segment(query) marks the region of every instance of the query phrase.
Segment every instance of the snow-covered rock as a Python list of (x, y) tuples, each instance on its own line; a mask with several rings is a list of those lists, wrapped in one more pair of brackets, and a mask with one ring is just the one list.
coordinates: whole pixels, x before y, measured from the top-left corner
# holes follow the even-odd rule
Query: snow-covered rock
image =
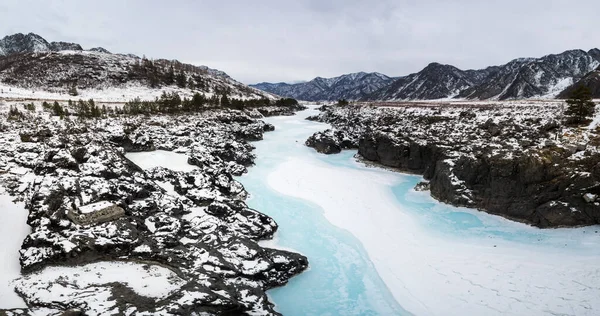
[(586, 203), (584, 193), (600, 195), (600, 135), (596, 129), (585, 129), (560, 125), (562, 110), (562, 102), (524, 102), (446, 103), (442, 106), (428, 106), (407, 104), (392, 108), (358, 107), (323, 107), (323, 112), (315, 119), (332, 124), (336, 129), (313, 135), (306, 144), (316, 148), (314, 141), (324, 139), (329, 144), (337, 144), (348, 139), (358, 139), (355, 147), (362, 158), (404, 171), (421, 174), (428, 180), (431, 194), (439, 200), (456, 205), (472, 207), (542, 227), (589, 225), (600, 224), (600, 206), (596, 203)]
[[(306, 269), (308, 264), (304, 256), (287, 251), (264, 248), (258, 245), (258, 240), (271, 238), (278, 226), (270, 217), (249, 208), (244, 201), (247, 195), (242, 185), (233, 178), (231, 174), (240, 174), (253, 162), (252, 145), (246, 141), (261, 138), (268, 125), (251, 118), (241, 111), (214, 110), (192, 115), (144, 116), (120, 116), (94, 120), (55, 119), (42, 112), (29, 115), (20, 120), (7, 120), (3, 113), (0, 140), (0, 159), (6, 172), (0, 173), (1, 182), (9, 193), (25, 202), (31, 232), (22, 243), (20, 261), (24, 276), (15, 282), (16, 290), (29, 306), (29, 310), (15, 310), (10, 313), (58, 315), (67, 310), (81, 310), (87, 315), (118, 315), (151, 314), (155, 315), (196, 314), (216, 315), (225, 312), (240, 314), (277, 314), (265, 293), (267, 289), (285, 284), (288, 279)], [(142, 168), (125, 157), (126, 151), (154, 150), (156, 148), (189, 155), (188, 163), (198, 166), (175, 171), (159, 167)], [(73, 210), (88, 214), (114, 204), (125, 214), (85, 226), (69, 218), (68, 213)]]

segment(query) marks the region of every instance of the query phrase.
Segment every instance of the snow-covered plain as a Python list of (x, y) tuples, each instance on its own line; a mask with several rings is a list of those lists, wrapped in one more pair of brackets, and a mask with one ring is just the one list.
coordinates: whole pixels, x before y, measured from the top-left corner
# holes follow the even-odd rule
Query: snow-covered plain
[[(84, 99), (83, 100), (93, 99), (97, 102), (122, 103), (138, 98), (145, 100), (152, 100), (160, 95), (164, 92), (169, 93), (174, 92), (178, 93), (181, 97), (192, 97), (193, 91), (172, 86), (163, 87), (159, 89), (155, 89), (135, 83), (120, 87), (107, 87), (104, 89), (80, 89), (77, 96), (72, 96), (67, 93), (52, 92), (39, 89), (35, 90), (8, 85), (0, 83), (0, 99), (13, 100), (17, 101), (20, 100), (25, 101), (32, 100), (41, 101), (46, 100), (51, 101), (55, 100), (60, 101)], [(210, 93), (204, 93), (208, 97), (213, 95)]]
[[(281, 156), (279, 161), (271, 159), (264, 162), (270, 164), (268, 175), (264, 179), (272, 189), (288, 196), (305, 200), (318, 205), (329, 222), (352, 233), (361, 242), (379, 274), (400, 305), (409, 312), (419, 315), (596, 315), (600, 312), (600, 266), (600, 236), (598, 227), (548, 230), (542, 230), (474, 210), (453, 207), (435, 202), (427, 193), (415, 192), (412, 188), (421, 178), (365, 166), (352, 158), (353, 151), (339, 155), (327, 156), (315, 154)], [(278, 118), (268, 119), (278, 129), (303, 128), (301, 117), (283, 122)], [(282, 139), (269, 144), (271, 150), (285, 150), (285, 143), (291, 140), (282, 133)], [(261, 168), (261, 146), (259, 142), (257, 168)], [(438, 220), (445, 214), (453, 218), (448, 223)], [(314, 123), (306, 123), (304, 128), (314, 129)], [(352, 291), (341, 287), (338, 291)], [(249, 191), (254, 196), (262, 193)]]
[(157, 150), (155, 151), (149, 152), (127, 153), (126, 157), (143, 169), (149, 169), (157, 167), (163, 167), (168, 168), (174, 171), (181, 171), (185, 172), (197, 169), (197, 166), (191, 165), (187, 163), (188, 157), (184, 154), (161, 150)]
[(23, 203), (13, 203), (11, 197), (4, 193), (4, 189), (0, 188), (0, 272), (0, 308), (22, 308), (27, 307), (22, 300), (14, 291), (13, 281), (22, 275), (20, 275), (19, 252), (23, 239), (28, 235), (30, 229), (26, 222), (28, 213), (25, 209)]

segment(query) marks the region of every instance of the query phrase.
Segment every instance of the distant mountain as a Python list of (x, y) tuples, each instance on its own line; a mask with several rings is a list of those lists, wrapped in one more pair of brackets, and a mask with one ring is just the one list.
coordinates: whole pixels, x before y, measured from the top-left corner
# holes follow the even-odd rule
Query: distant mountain
[(580, 50), (571, 50), (558, 54), (549, 55), (535, 59), (517, 59), (499, 67), (480, 84), (462, 92), (459, 97), (471, 99), (488, 99), (492, 98), (501, 100), (508, 99), (518, 99), (536, 97), (554, 97), (568, 86), (577, 81), (600, 65), (600, 53), (596, 48), (587, 52)]
[(582, 85), (587, 87), (591, 91), (592, 97), (596, 99), (600, 99), (600, 67), (595, 70), (589, 73), (581, 79), (561, 92), (557, 97), (560, 98), (569, 98), (573, 90), (577, 87)]
[(426, 67), (420, 72), (399, 78), (388, 86), (376, 91), (362, 100), (414, 100), (456, 98), (473, 99), (496, 99), (500, 100), (539, 97), (547, 98), (556, 96), (564, 89), (600, 65), (600, 50), (594, 49), (587, 52), (580, 50), (572, 50), (553, 55), (549, 55), (539, 58), (521, 58), (513, 60), (504, 65), (494, 66), (479, 70), (468, 70), (464, 71), (452, 66), (433, 63)]
[(476, 70), (462, 70), (453, 66), (436, 63), (429, 64), (421, 71), (402, 77), (392, 78), (376, 73), (356, 73), (328, 79), (318, 77), (308, 82), (295, 84), (279, 83), (262, 83), (252, 87), (284, 96), (311, 101), (329, 101), (343, 99), (369, 101), (450, 99), (457, 98), (464, 99), (497, 100), (535, 98), (554, 98), (566, 88), (577, 82), (600, 65), (600, 49), (593, 49), (588, 51), (578, 50), (571, 50), (538, 58), (519, 58), (502, 65)]
[(403, 77), (397, 79), (389, 85), (378, 90), (365, 97), (366, 100), (398, 100), (421, 99), (432, 99), (451, 98), (456, 96), (461, 92), (468, 88), (473, 86), (478, 79), (480, 73), (467, 73), (453, 66), (436, 63), (431, 63), (418, 73), (416, 73)]
[(82, 49), (79, 44), (63, 42), (49, 42), (37, 34), (30, 33), (26, 35), (20, 33), (8, 36), (0, 40), (0, 82), (5, 85), (61, 93), (65, 93), (73, 88), (85, 89), (127, 88), (133, 85), (146, 87), (152, 89), (171, 86), (190, 93), (199, 92), (209, 95), (227, 95), (238, 98), (275, 98), (271, 94), (249, 87), (232, 79), (224, 72), (204, 66), (197, 66), (164, 59), (151, 60), (140, 58), (134, 55), (114, 54), (101, 47), (93, 48), (88, 51)]
[(342, 99), (355, 100), (360, 99), (381, 88), (391, 83), (394, 79), (379, 73), (371, 73), (359, 72), (332, 78), (326, 78), (318, 77), (310, 81), (295, 84), (281, 83), (261, 83), (249, 86), (282, 96), (309, 101), (332, 101)]

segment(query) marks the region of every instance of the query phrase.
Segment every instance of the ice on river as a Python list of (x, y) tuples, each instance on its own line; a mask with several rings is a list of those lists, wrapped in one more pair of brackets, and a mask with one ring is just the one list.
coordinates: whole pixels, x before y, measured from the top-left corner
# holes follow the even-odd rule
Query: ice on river
[[(314, 312), (345, 315), (362, 314), (377, 315), (377, 305), (393, 309), (377, 282), (369, 274), (368, 266), (356, 263), (361, 259), (350, 256), (361, 255), (371, 261), (388, 290), (404, 310), (420, 315), (600, 315), (600, 227), (543, 230), (471, 209), (451, 207), (433, 200), (428, 192), (414, 192), (413, 187), (422, 178), (376, 168), (367, 167), (353, 158), (355, 151), (346, 151), (336, 155), (320, 155), (302, 145), (314, 131), (327, 129), (327, 125), (302, 120), (316, 111), (308, 111), (295, 117), (276, 117), (266, 119), (277, 128), (256, 144), (257, 164), (240, 180), (254, 198), (249, 203), (274, 217), (280, 226), (279, 237), (282, 245), (307, 252), (312, 270), (292, 280), (287, 286), (273, 291), (275, 302), (281, 311), (291, 315)], [(365, 250), (340, 251), (333, 257), (327, 254), (336, 251), (333, 246), (348, 248), (353, 241), (331, 227), (345, 230), (352, 234)], [(317, 307), (307, 306), (294, 298), (304, 294)], [(367, 299), (368, 303), (355, 304), (355, 298)], [(363, 279), (358, 278), (351, 273), (361, 274)]]
[[(534, 315), (545, 314), (578, 315), (597, 315), (600, 311), (600, 251), (600, 236), (590, 229), (589, 237), (581, 240), (581, 251), (567, 249), (552, 245), (536, 245), (496, 238), (443, 235), (435, 231), (435, 227), (423, 225), (395, 196), (391, 189), (410, 177), (384, 170), (370, 169), (357, 165), (353, 168), (339, 167), (307, 156), (291, 158), (278, 166), (268, 177), (269, 186), (281, 193), (311, 201), (323, 208), (325, 217), (333, 224), (349, 231), (361, 241), (378, 272), (402, 307), (418, 315)], [(497, 218), (496, 222), (506, 222), (506, 226), (516, 231), (539, 229)], [(493, 216), (481, 213), (475, 216), (489, 217)], [(547, 232), (561, 234), (560, 230)], [(416, 193), (406, 190), (408, 195)]]

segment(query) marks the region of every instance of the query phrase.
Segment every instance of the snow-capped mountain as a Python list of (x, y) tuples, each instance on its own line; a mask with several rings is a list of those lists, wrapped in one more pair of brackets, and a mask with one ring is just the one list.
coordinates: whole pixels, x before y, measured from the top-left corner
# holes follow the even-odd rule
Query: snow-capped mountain
[(328, 79), (318, 77), (311, 81), (297, 84), (277, 83), (262, 83), (252, 86), (259, 89), (281, 95), (309, 101), (335, 100), (342, 99), (372, 101), (446, 99), (454, 98), (471, 99), (490, 99), (497, 100), (535, 98), (554, 98), (562, 91), (585, 76), (600, 65), (600, 49), (593, 49), (588, 51), (578, 50), (571, 50), (538, 58), (519, 58), (502, 65), (475, 70), (462, 70), (450, 65), (431, 63), (422, 70), (406, 76), (393, 78), (376, 73), (356, 73)]
[(600, 63), (600, 52), (596, 49), (588, 52), (581, 50), (571, 50), (558, 54), (549, 55), (535, 59), (517, 59), (498, 67), (498, 69), (485, 79), (482, 84), (474, 86), (462, 92), (459, 96), (470, 99), (518, 99), (536, 97), (554, 97), (567, 87), (598, 67)]
[(364, 98), (370, 100), (394, 100), (417, 99), (433, 99), (450, 98), (456, 96), (462, 91), (474, 85), (480, 73), (472, 73), (470, 76), (465, 72), (453, 66), (436, 63), (431, 63), (420, 72), (396, 79), (393, 83), (376, 91)]
[(326, 100), (330, 101), (342, 99), (355, 100), (360, 99), (369, 94), (389, 84), (394, 79), (379, 73), (371, 73), (359, 72), (332, 78), (326, 78), (318, 77), (310, 81), (295, 84), (281, 83), (261, 83), (250, 86), (252, 87), (279, 95), (307, 101), (319, 101)]
[(581, 79), (561, 92), (557, 97), (560, 98), (569, 98), (570, 95), (575, 88), (581, 85), (585, 86), (591, 91), (592, 97), (596, 99), (600, 98), (600, 66), (597, 69), (589, 73)]
[(40, 36), (32, 33), (25, 35), (20, 33), (0, 39), (0, 82), (5, 86), (47, 91), (55, 93), (66, 93), (75, 89), (89, 89), (102, 90), (110, 88), (118, 88), (145, 87), (149, 89), (157, 89), (170, 86), (178, 89), (186, 95), (197, 91), (209, 95), (227, 95), (237, 98), (275, 98), (271, 94), (252, 88), (234, 80), (224, 72), (204, 66), (197, 66), (164, 59), (150, 60), (133, 55), (113, 54), (101, 47), (84, 50), (78, 44), (62, 42), (49, 42)]
[(433, 63), (426, 67), (420, 72), (399, 78), (388, 86), (381, 89), (364, 98), (364, 100), (410, 100), (455, 98), (478, 99), (496, 99), (500, 100), (539, 97), (554, 97), (571, 84), (577, 81), (600, 65), (600, 50), (594, 49), (587, 52), (580, 50), (572, 50), (539, 58), (521, 58), (513, 60), (502, 66), (493, 66), (479, 70), (468, 70), (464, 71), (452, 66)]

